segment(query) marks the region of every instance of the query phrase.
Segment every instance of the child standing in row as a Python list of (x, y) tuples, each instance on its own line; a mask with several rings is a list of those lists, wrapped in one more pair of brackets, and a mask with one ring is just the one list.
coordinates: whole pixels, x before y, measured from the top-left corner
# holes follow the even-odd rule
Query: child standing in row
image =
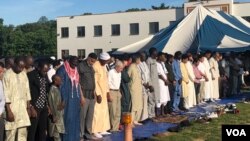
[(64, 132), (65, 132), (63, 118), (63, 114), (64, 104), (61, 99), (61, 94), (59, 88), (62, 82), (61, 77), (57, 75), (53, 75), (52, 78), (52, 86), (51, 86), (48, 98), (50, 108), (51, 112), (51, 120), (49, 120), (49, 135), (54, 138), (54, 141), (60, 141), (62, 140), (61, 137)]

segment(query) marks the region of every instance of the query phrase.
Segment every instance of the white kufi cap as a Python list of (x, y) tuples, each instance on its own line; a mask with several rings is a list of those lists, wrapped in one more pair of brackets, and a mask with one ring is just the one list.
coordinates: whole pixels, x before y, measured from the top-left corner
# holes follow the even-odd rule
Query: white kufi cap
[(109, 60), (110, 59), (110, 55), (108, 53), (104, 52), (102, 53), (101, 53), (99, 58), (102, 60)]
[(55, 60), (57, 59), (53, 56), (51, 56), (50, 59)]

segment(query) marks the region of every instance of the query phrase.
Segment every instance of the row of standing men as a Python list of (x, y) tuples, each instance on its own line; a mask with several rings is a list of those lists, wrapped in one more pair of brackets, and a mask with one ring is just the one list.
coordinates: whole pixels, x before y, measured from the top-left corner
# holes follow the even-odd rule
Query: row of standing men
[[(110, 57), (108, 53), (100, 53), (99, 59), (95, 53), (90, 53), (86, 60), (79, 61), (77, 57), (72, 56), (60, 66), (60, 63), (55, 63), (51, 69), (45, 61), (40, 61), (35, 69), (25, 71), (25, 60), (19, 57), (15, 59), (13, 66), (4, 72), (3, 82), (3, 97), (1, 103), (5, 102), (6, 112), (5, 121), (6, 140), (10, 141), (15, 140), (17, 134), (18, 140), (38, 141), (42, 141), (46, 140), (46, 130), (55, 140), (76, 141), (82, 139), (97, 139), (110, 132), (115, 132), (120, 131), (121, 115), (125, 112), (131, 112), (134, 126), (141, 125), (140, 121), (158, 116), (163, 115), (167, 112), (177, 112), (181, 110), (186, 110), (201, 102), (209, 100), (214, 100), (219, 98), (219, 71), (218, 62), (221, 56), (219, 53), (215, 53), (210, 59), (211, 53), (207, 52), (205, 56), (201, 55), (193, 59), (192, 54), (183, 54), (179, 51), (173, 56), (159, 52), (154, 48), (149, 49), (149, 58), (146, 57), (146, 53), (142, 52), (129, 57), (125, 55), (119, 60), (115, 61), (114, 67), (110, 70)], [(47, 123), (49, 123), (49, 129), (47, 129)], [(49, 84), (51, 79), (52, 85)], [(183, 100), (180, 102), (181, 96)], [(3, 119), (1, 114), (1, 120)]]

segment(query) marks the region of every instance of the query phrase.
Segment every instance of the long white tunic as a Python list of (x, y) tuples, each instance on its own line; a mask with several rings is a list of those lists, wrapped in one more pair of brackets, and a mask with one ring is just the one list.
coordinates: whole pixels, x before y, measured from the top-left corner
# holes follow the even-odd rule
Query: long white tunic
[(189, 61), (185, 64), (188, 74), (189, 80), (190, 80), (188, 84), (188, 93), (189, 91), (188, 98), (188, 107), (192, 107), (196, 105), (196, 97), (194, 83), (195, 79), (195, 75), (193, 69), (193, 67), (190, 61)]
[[(142, 80), (142, 84), (147, 84), (147, 83), (151, 85), (150, 82), (150, 74), (149, 69), (146, 63), (147, 62), (140, 62), (142, 63), (138, 64), (138, 66), (141, 76)], [(142, 88), (143, 96), (143, 108), (142, 112), (141, 121), (142, 121), (148, 118), (148, 95), (151, 94), (148, 89), (147, 89), (143, 86), (142, 85), (143, 90)]]
[(210, 64), (212, 76), (214, 79), (213, 81), (212, 79), (213, 90), (213, 94), (212, 92), (211, 98), (218, 99), (219, 97), (219, 76), (220, 78), (219, 69), (218, 63), (213, 57), (211, 58), (210, 58), (209, 62)]
[[(169, 89), (168, 86), (166, 86), (164, 81), (163, 80), (159, 78), (160, 95), (160, 101), (161, 102), (157, 103), (157, 107), (160, 107), (162, 103), (163, 104), (167, 104), (168, 101), (170, 101)], [(157, 66), (158, 74), (163, 76), (165, 80), (166, 78), (167, 80), (167, 71), (164, 63), (160, 62), (162, 63), (157, 62)]]
[[(205, 81), (203, 82), (201, 82), (200, 92), (201, 98), (201, 99), (205, 99), (205, 94), (206, 88), (207, 90), (205, 83), (207, 82)], [(203, 74), (207, 74), (205, 72), (205, 67), (204, 63), (200, 62), (198, 66), (198, 70)]]
[(204, 61), (203, 63), (205, 67), (205, 73), (208, 79), (209, 80), (205, 82), (205, 98), (206, 100), (211, 98), (213, 92), (212, 77), (210, 69), (211, 68), (208, 61), (206, 57), (204, 57)]

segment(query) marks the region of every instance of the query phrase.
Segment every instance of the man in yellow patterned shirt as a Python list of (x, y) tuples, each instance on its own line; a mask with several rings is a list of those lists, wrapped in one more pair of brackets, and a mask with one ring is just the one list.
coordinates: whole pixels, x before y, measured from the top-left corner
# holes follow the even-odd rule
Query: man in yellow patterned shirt
[[(25, 66), (24, 61), (23, 59), (18, 57), (19, 58), (16, 58), (14, 62), (14, 66), (9, 70), (5, 72), (3, 79), (3, 85), (5, 97), (6, 105), (6, 111), (7, 115), (5, 127), (6, 133), (6, 141), (15, 141), (15, 137), (17, 141), (26, 141), (27, 139), (27, 126), (30, 126), (30, 121), (28, 112), (29, 106), (29, 102), (31, 99), (29, 86), (29, 82), (25, 71), (23, 71)], [(16, 138), (16, 132), (18, 133)]]

